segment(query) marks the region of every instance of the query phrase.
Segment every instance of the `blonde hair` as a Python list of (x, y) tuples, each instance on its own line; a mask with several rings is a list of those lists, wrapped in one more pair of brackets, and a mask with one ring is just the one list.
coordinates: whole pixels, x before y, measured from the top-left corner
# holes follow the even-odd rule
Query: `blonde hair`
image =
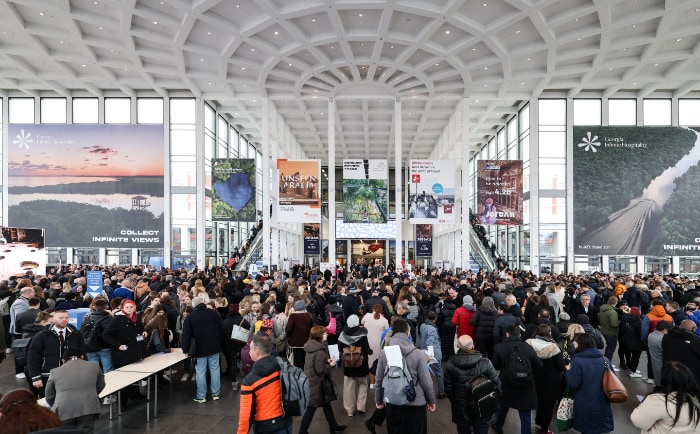
[(579, 324), (570, 324), (567, 330), (566, 335), (568, 338), (573, 339), (574, 335), (580, 333), (585, 333), (585, 331), (581, 325)]

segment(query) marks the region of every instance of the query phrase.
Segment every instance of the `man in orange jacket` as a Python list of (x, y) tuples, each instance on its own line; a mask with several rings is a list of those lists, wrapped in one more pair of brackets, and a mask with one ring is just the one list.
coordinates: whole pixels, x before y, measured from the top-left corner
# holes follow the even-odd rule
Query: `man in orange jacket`
[(281, 381), (280, 373), (281, 369), (275, 357), (271, 355), (273, 347), (273, 343), (269, 336), (257, 334), (250, 344), (250, 356), (254, 363), (252, 371), (242, 380), (240, 388), (240, 410), (237, 434), (247, 434), (252, 426), (256, 434), (292, 434), (292, 417), (284, 414)]

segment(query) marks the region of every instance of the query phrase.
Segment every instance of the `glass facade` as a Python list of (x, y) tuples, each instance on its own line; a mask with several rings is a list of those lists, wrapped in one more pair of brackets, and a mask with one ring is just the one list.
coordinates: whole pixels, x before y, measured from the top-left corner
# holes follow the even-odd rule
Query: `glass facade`
[[(539, 271), (574, 273), (598, 270), (614, 272), (665, 272), (700, 273), (700, 257), (578, 256), (573, 255), (572, 178), (573, 127), (578, 125), (645, 126), (700, 126), (700, 98), (585, 98), (578, 99), (542, 98), (524, 104), (500, 126), (468, 162), (469, 204), (476, 210), (476, 162), (481, 159), (519, 159), (523, 161), (523, 202), (524, 224), (516, 227), (486, 226), (488, 239), (511, 268), (529, 269), (536, 265)], [(146, 262), (152, 257), (168, 256), (171, 264), (199, 263), (203, 265), (220, 265), (230, 257), (232, 251), (246, 241), (253, 223), (215, 222), (211, 219), (211, 162), (213, 158), (253, 158), (256, 163), (256, 203), (259, 219), (270, 204), (263, 204), (263, 188), (274, 189), (273, 163), (267, 177), (263, 177), (263, 155), (258, 146), (238, 130), (234, 119), (218, 113), (215, 106), (194, 98), (124, 97), (10, 97), (1, 98), (0, 115), (10, 124), (28, 123), (60, 124), (165, 124), (163, 146), (167, 150), (166, 183), (166, 247), (162, 249), (85, 248), (81, 246), (60, 246), (48, 248), (49, 263), (111, 263), (124, 264)], [(301, 225), (287, 225), (285, 230), (273, 229), (273, 240), (279, 244), (279, 258), (294, 257), (300, 249)], [(437, 234), (434, 248), (449, 260), (460, 251), (461, 238), (450, 231)], [(390, 193), (390, 219), (405, 217), (406, 200), (401, 211), (395, 208), (395, 168), (389, 173)], [(335, 181), (336, 217), (343, 213), (342, 168), (336, 167)], [(4, 186), (0, 210), (3, 225), (7, 225), (7, 186)], [(275, 141), (289, 140), (274, 121), (270, 126)], [(0, 155), (0, 171), (6, 170), (7, 155)], [(322, 196), (327, 202), (329, 186), (324, 182)], [(3, 129), (8, 125), (3, 123), (0, 127), (4, 140), (11, 140)], [(406, 171), (402, 168), (402, 180), (406, 182)], [(451, 244), (440, 248), (439, 243)]]

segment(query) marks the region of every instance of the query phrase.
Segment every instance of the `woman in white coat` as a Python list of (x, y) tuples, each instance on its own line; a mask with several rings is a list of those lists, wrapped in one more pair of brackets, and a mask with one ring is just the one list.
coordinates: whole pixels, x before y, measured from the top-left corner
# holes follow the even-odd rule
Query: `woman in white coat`
[(700, 429), (700, 387), (697, 383), (691, 370), (684, 364), (670, 361), (664, 364), (661, 373), (661, 386), (659, 391), (648, 395), (631, 414), (631, 421), (636, 427), (641, 429), (641, 434), (659, 434), (672, 433), (676, 434), (697, 433)]
[[(373, 311), (364, 315), (361, 322), (364, 328), (367, 329), (367, 336), (369, 345), (373, 352), (369, 357), (368, 363), (371, 368), (379, 356), (381, 348), (380, 342), (383, 331), (389, 328), (389, 324), (387, 320), (382, 314), (383, 308), (381, 304), (377, 303), (373, 305)], [(370, 369), (370, 388), (374, 388), (375, 376), (371, 373), (375, 370)]]

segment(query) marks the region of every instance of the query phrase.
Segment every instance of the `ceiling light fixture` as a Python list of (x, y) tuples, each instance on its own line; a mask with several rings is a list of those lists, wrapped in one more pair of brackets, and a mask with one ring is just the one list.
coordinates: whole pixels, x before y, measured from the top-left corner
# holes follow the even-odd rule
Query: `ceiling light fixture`
[(98, 30), (102, 30), (105, 29), (101, 26), (97, 27), (100, 29)]
[(213, 33), (210, 31), (208, 31), (207, 34), (210, 35)]
[(363, 14), (361, 13), (358, 14), (359, 17), (363, 17)]
[(153, 24), (156, 25), (159, 23), (157, 21), (153, 21)]
[(446, 30), (445, 33), (446, 34), (450, 34), (450, 30)]
[(682, 39), (683, 38), (678, 38), (677, 37), (676, 42), (680, 42)]
[(522, 32), (520, 30), (516, 30), (515, 33), (518, 34)]
[(637, 26), (637, 24), (635, 24), (631, 26), (633, 27), (631, 28), (636, 28)]
[(245, 70), (246, 68), (245, 67), (241, 67), (241, 70)]
[(253, 48), (251, 48), (250, 51), (253, 52), (256, 50)]
[(311, 20), (313, 21), (311, 22), (314, 22), (315, 24), (316, 20), (315, 18)]
[(38, 13), (42, 16), (46, 15), (42, 12)]
[(472, 51), (477, 51), (477, 48), (472, 48)]
[(277, 31), (274, 32), (275, 35), (279, 35), (279, 32)]
[(483, 6), (486, 7), (487, 7), (488, 4), (487, 3), (483, 3)]

